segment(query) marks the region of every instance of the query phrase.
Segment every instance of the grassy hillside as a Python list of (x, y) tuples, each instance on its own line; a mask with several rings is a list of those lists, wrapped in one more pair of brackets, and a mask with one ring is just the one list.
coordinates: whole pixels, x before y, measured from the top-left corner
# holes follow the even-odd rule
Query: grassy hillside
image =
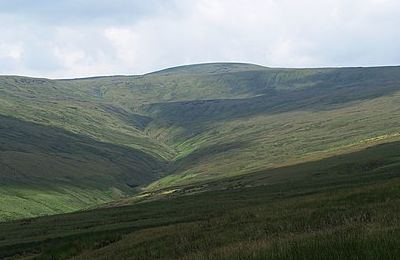
[(67, 212), (96, 204), (108, 202), (135, 193), (134, 187), (149, 183), (159, 178), (160, 172), (164, 168), (165, 162), (152, 157), (141, 151), (97, 141), (56, 128), (39, 125), (0, 115), (0, 134), (1, 138), (0, 147), (0, 219), (3, 220), (48, 214)]
[(185, 66), (137, 76), (120, 76), (65, 80), (55, 80), (10, 76), (0, 76), (0, 159), (1, 195), (0, 220), (72, 211), (131, 195), (145, 187), (148, 192), (223, 179), (325, 158), (353, 151), (379, 143), (399, 140), (400, 67), (303, 69), (285, 69), (269, 68), (248, 64), (217, 63)]
[(50, 259), (119, 259), (123, 258), (138, 259), (323, 259), (396, 259), (400, 252), (398, 245), (400, 241), (399, 228), (400, 155), (399, 142), (393, 142), (374, 146), (355, 152), (306, 163), (274, 169), (202, 184), (206, 191), (197, 194), (193, 187), (188, 186), (177, 194), (164, 192), (158, 200), (139, 203), (125, 202), (127, 206), (104, 208), (89, 211), (10, 222), (0, 224), (0, 257)]
[[(201, 180), (220, 178), (296, 163), (323, 158), (333, 154), (344, 152), (357, 146), (399, 136), (400, 126), (397, 122), (400, 118), (400, 94), (399, 67), (392, 68), (362, 68), (307, 70), (276, 70), (268, 69), (261, 74), (267, 79), (276, 73), (276, 81), (265, 85), (257, 83), (258, 89), (264, 86), (264, 94), (246, 98), (165, 102), (146, 106), (146, 112), (156, 119), (150, 123), (154, 135), (174, 146), (178, 154), (169, 170), (169, 176), (150, 186), (156, 188), (168, 185), (185, 184)], [(304, 84), (300, 88), (297, 84)]]

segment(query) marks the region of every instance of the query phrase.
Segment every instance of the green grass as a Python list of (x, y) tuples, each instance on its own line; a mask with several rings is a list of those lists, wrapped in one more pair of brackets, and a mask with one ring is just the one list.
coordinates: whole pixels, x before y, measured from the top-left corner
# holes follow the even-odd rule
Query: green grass
[(338, 154), (346, 153), (379, 143), (399, 140), (400, 67), (305, 69), (276, 69), (247, 64), (218, 63), (178, 67), (140, 76), (120, 76), (67, 80), (55, 80), (8, 76), (0, 76), (0, 191), (3, 199), (0, 208), (0, 220), (73, 211), (132, 195), (144, 188), (148, 191), (167, 190), (173, 187), (213, 181), (325, 158)]
[(0, 178), (0, 220), (5, 220), (66, 212), (72, 211), (122, 198), (135, 193), (135, 187), (140, 185), (147, 184), (159, 178), (160, 172), (165, 166), (165, 161), (152, 157), (141, 151), (100, 142), (89, 138), (70, 133), (64, 130), (23, 121), (9, 117), (0, 116), (0, 134), (3, 145), (0, 146), (0, 165), (1, 169)]
[(178, 194), (173, 193), (155, 198), (139, 202), (125, 201), (125, 206), (113, 206), (82, 212), (0, 223), (0, 258), (13, 258), (34, 257), (38, 259), (125, 259), (314, 259), (396, 259), (399, 253), (400, 234), (399, 229), (400, 156), (399, 143), (393, 142), (375, 146), (352, 153), (287, 167), (279, 168), (202, 184), (206, 189), (199, 193), (193, 192), (197, 185), (181, 187)]

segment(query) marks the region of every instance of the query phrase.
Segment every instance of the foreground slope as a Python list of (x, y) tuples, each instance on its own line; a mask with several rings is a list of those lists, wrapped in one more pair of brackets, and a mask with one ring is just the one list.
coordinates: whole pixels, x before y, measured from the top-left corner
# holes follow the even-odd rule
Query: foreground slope
[[(177, 67), (144, 75), (103, 77), (67, 80), (55, 80), (8, 76), (0, 77), (0, 113), (3, 122), (0, 126), (1, 175), (0, 191), (3, 198), (0, 219), (16, 218), (71, 211), (130, 195), (147, 186), (148, 192), (227, 178), (329, 157), (398, 138), (400, 133), (400, 67), (303, 69), (276, 69), (247, 64), (216, 63)], [(26, 199), (35, 194), (34, 199)]]
[(208, 191), (190, 196), (164, 195), (163, 199), (119, 207), (105, 208), (82, 212), (10, 222), (0, 224), (0, 257), (52, 259), (157, 259), (345, 259), (396, 259), (400, 252), (398, 245), (400, 241), (399, 224), (400, 157), (399, 142), (393, 142), (378, 145), (352, 153), (315, 161), (202, 184), (208, 187)]

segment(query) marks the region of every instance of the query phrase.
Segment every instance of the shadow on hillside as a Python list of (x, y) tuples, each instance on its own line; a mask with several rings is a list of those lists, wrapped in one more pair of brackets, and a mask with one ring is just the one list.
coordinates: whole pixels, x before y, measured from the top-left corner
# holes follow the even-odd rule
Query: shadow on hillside
[[(34, 178), (56, 178), (57, 174), (42, 169), (50, 169), (56, 162), (61, 161), (67, 163), (76, 167), (80, 165), (85, 166), (91, 163), (100, 162), (111, 166), (125, 178), (128, 185), (134, 185), (147, 184), (157, 179), (159, 174), (166, 166), (166, 162), (153, 157), (139, 150), (108, 143), (98, 141), (89, 137), (69, 132), (59, 128), (41, 125), (36, 123), (24, 121), (16, 118), (0, 115), (0, 151), (3, 155), (0, 159), (0, 165), (9, 171), (1, 171), (0, 177), (4, 180), (19, 180), (22, 178), (26, 180), (30, 179), (34, 182)], [(10, 162), (3, 161), (6, 155), (14, 161), (19, 161), (18, 164), (10, 165)], [(68, 178), (75, 179), (77, 173), (71, 172)], [(25, 164), (35, 166), (27, 171)], [(86, 177), (88, 182), (96, 182), (95, 178), (91, 181), (90, 177)], [(33, 161), (36, 157), (42, 161), (38, 162)], [(96, 165), (93, 165), (93, 169), (96, 169)]]
[(289, 190), (297, 195), (299, 195), (295, 192), (302, 192), (306, 187), (317, 191), (322, 189), (326, 191), (329, 187), (334, 190), (337, 187), (350, 187), (359, 185), (365, 183), (380, 181), (400, 177), (400, 141), (379, 144), (357, 151), (346, 153), (312, 161), (275, 168), (261, 170), (237, 176), (218, 178), (218, 176), (211, 180), (199, 181), (194, 183), (174, 186), (168, 186), (166, 190), (176, 189), (179, 191), (170, 196), (177, 196), (188, 193), (230, 189), (239, 190), (243, 188), (253, 188), (259, 186), (268, 186), (269, 192), (279, 195), (282, 190)]
[[(200, 133), (207, 124), (219, 121), (226, 121), (259, 115), (271, 115), (295, 111), (327, 111), (351, 105), (355, 103), (390, 95), (400, 90), (400, 67), (391, 67), (387, 68), (371, 68), (323, 69), (329, 72), (317, 73), (301, 78), (300, 82), (296, 79), (286, 81), (287, 88), (281, 89), (277, 86), (265, 86), (259, 95), (252, 98), (203, 100), (161, 103), (149, 105), (145, 108), (152, 116), (164, 125), (175, 125), (184, 127), (189, 132), (196, 128)], [(302, 82), (313, 86), (306, 88), (290, 89), (291, 84), (302, 84)]]
[(176, 172), (182, 172), (191, 168), (205, 161), (215, 159), (214, 157), (219, 154), (236, 149), (243, 148), (247, 146), (246, 142), (238, 141), (234, 141), (232, 142), (219, 144), (215, 144), (200, 148), (195, 150), (186, 156), (174, 161), (173, 162), (168, 169), (169, 174)]

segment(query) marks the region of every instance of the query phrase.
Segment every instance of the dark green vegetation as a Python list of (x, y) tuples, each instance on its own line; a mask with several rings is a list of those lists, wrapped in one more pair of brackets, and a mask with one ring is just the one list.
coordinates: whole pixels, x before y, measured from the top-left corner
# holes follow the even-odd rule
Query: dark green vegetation
[[(184, 189), (205, 190), (203, 183), (218, 183), (222, 188), (226, 183), (226, 178), (246, 176), (257, 172), (319, 160), (340, 154), (352, 152), (374, 145), (399, 140), (400, 130), (400, 67), (309, 69), (274, 69), (246, 64), (206, 64), (175, 68), (140, 76), (121, 76), (66, 80), (54, 80), (9, 76), (0, 76), (0, 220), (6, 220), (73, 211), (120, 199), (142, 191), (142, 199), (149, 194), (173, 194)], [(298, 177), (282, 175), (293, 181)]]
[(101, 208), (89, 211), (8, 222), (0, 224), (0, 258), (75, 259), (153, 259), (157, 258), (172, 259), (396, 259), (400, 253), (400, 223), (398, 217), (400, 213), (400, 158), (399, 141), (369, 147), (359, 151), (310, 162), (233, 177), (218, 181), (210, 181), (196, 185), (209, 191), (188, 196), (196, 191), (194, 186), (179, 190), (154, 200), (121, 207)]

